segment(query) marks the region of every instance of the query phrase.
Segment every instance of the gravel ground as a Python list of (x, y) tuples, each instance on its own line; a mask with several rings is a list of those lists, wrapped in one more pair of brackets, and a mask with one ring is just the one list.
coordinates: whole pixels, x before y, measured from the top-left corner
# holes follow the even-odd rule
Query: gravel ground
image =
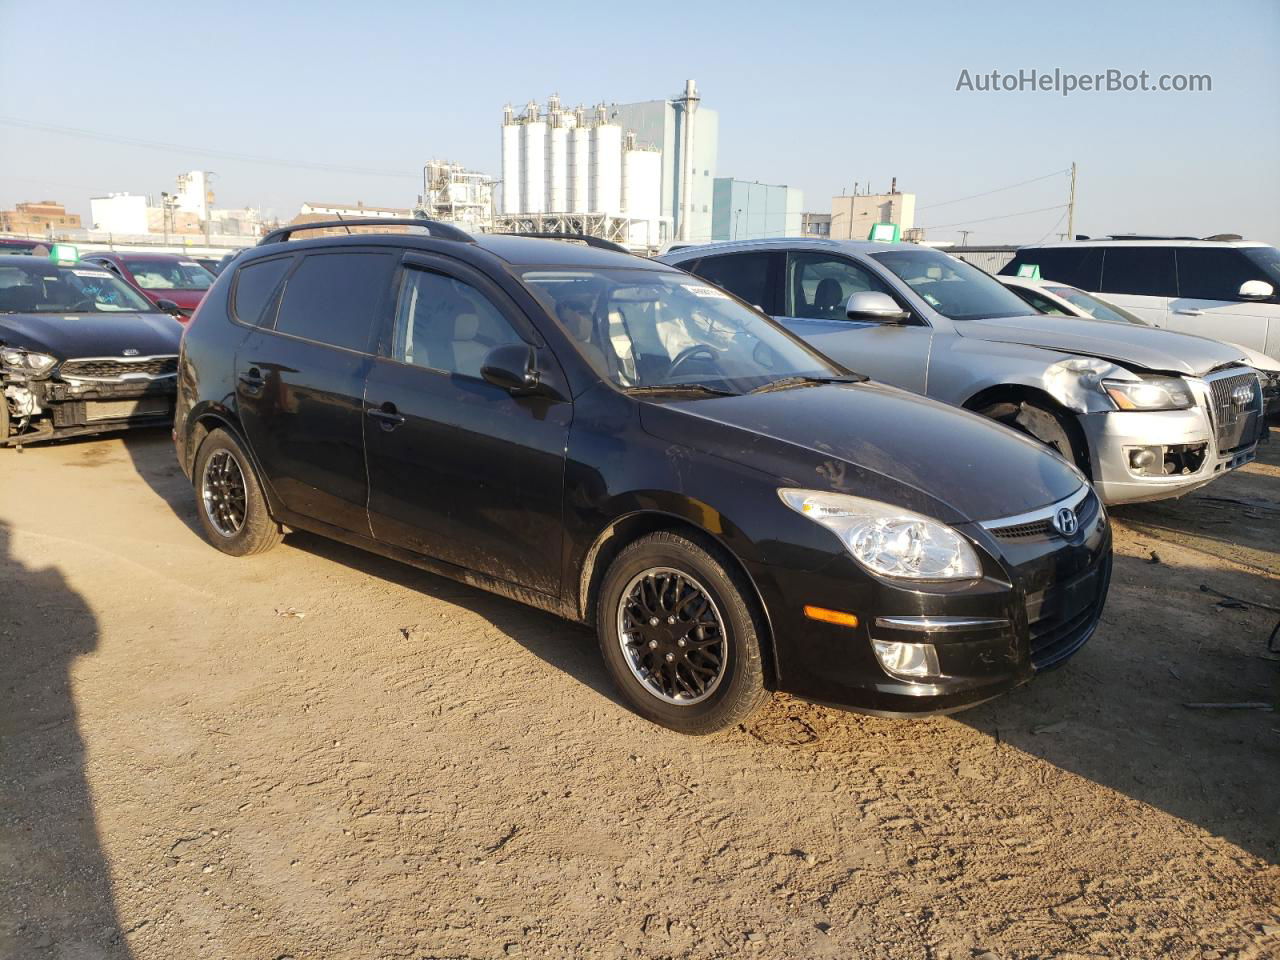
[(1280, 441), (1256, 464), (1182, 501), (1115, 511), (1117, 563), (1113, 590), (1096, 638), (1067, 666), (983, 707), (948, 718), (883, 721), (780, 697), (746, 729), (689, 740), (649, 725), (622, 708), (610, 688), (589, 632), (528, 608), (302, 533), (267, 555), (243, 561), (219, 555), (194, 533), (194, 501), (163, 432), (0, 452), (0, 958), (155, 958), (838, 957), (842, 958), (1261, 957), (1280, 955), (1280, 721), (1271, 710), (1189, 710), (1185, 702), (1274, 701), (1278, 668), (1265, 643), (1280, 614), (1227, 602), (1201, 588), (1280, 607)]

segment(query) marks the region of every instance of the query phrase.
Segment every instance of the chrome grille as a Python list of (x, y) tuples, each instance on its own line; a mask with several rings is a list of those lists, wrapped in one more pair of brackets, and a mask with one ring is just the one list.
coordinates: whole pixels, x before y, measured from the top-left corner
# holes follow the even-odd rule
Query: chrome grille
[(177, 356), (158, 356), (154, 357), (116, 359), (112, 358), (93, 358), (68, 360), (63, 363), (59, 372), (64, 379), (93, 380), (118, 380), (128, 377), (143, 377), (152, 379), (175, 376), (177, 371)]
[[(1257, 376), (1253, 372), (1214, 379), (1207, 382), (1211, 392), (1213, 421), (1219, 454), (1226, 454), (1255, 441), (1257, 430), (1256, 419), (1260, 411), (1260, 400)], [(1247, 404), (1238, 404), (1233, 395), (1240, 388), (1246, 388), (1252, 396)]]
[(1058, 507), (1065, 505), (1072, 507), (1076, 512), (1079, 530), (1084, 532), (1098, 515), (1099, 505), (1098, 499), (1091, 489), (1086, 487), (1083, 496), (1076, 494), (1057, 504), (1038, 512), (1044, 515), (1031, 518), (1011, 518), (1017, 522), (1004, 524), (1000, 521), (988, 521), (983, 524), (996, 537), (1007, 540), (1022, 540), (1057, 536), (1051, 525), (1051, 517)]

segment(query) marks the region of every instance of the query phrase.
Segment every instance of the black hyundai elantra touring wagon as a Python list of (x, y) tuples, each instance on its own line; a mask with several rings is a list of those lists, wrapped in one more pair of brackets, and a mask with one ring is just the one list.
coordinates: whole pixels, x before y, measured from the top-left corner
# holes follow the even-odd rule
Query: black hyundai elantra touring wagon
[(261, 553), (294, 528), (322, 534), (595, 626), (607, 669), (630, 704), (646, 718), (686, 733), (707, 733), (742, 721), (775, 690), (885, 715), (949, 711), (988, 699), (1063, 661), (1083, 645), (1098, 623), (1110, 575), (1110, 532), (1103, 508), (1077, 469), (1034, 441), (985, 418), (866, 380), (820, 355), (749, 306), (685, 272), (597, 245), (499, 235), (472, 236), (443, 223), (382, 221), (382, 231), (294, 240), (286, 227), (243, 254), (218, 278), (183, 336), (174, 440), (182, 467), (193, 483), (202, 528), (212, 545), (235, 556)]

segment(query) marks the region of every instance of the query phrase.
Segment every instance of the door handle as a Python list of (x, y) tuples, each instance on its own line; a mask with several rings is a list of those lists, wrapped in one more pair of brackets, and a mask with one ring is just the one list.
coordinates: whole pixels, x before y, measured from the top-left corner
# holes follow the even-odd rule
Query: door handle
[(1173, 313), (1181, 315), (1198, 316), (1203, 314), (1203, 311), (1198, 309), (1176, 309)]
[(394, 429), (405, 421), (405, 416), (399, 413), (395, 405), (389, 401), (378, 407), (367, 408), (366, 412), (369, 417), (378, 421), (383, 430), (390, 431)]
[(253, 367), (238, 376), (241, 384), (253, 391), (259, 390), (265, 385), (265, 381), (257, 367)]

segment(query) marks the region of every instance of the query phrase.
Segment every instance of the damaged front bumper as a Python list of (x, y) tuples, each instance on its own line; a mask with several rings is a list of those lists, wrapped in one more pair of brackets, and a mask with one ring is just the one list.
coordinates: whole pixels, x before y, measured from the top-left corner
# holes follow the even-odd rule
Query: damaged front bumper
[(1089, 442), (1095, 489), (1108, 505), (1157, 500), (1184, 495), (1255, 459), (1257, 443), (1264, 433), (1261, 397), (1257, 391), (1248, 405), (1232, 404), (1230, 388), (1249, 376), (1236, 370), (1204, 381), (1188, 381), (1197, 397), (1197, 405), (1189, 409), (1154, 411), (1110, 411), (1087, 414), (1079, 418)]
[(169, 376), (156, 379), (94, 382), (82, 381), (6, 379), (0, 387), (9, 409), (9, 435), (0, 439), (0, 446), (19, 446), (54, 439), (140, 427), (157, 426), (172, 422), (176, 392), (176, 377)]

